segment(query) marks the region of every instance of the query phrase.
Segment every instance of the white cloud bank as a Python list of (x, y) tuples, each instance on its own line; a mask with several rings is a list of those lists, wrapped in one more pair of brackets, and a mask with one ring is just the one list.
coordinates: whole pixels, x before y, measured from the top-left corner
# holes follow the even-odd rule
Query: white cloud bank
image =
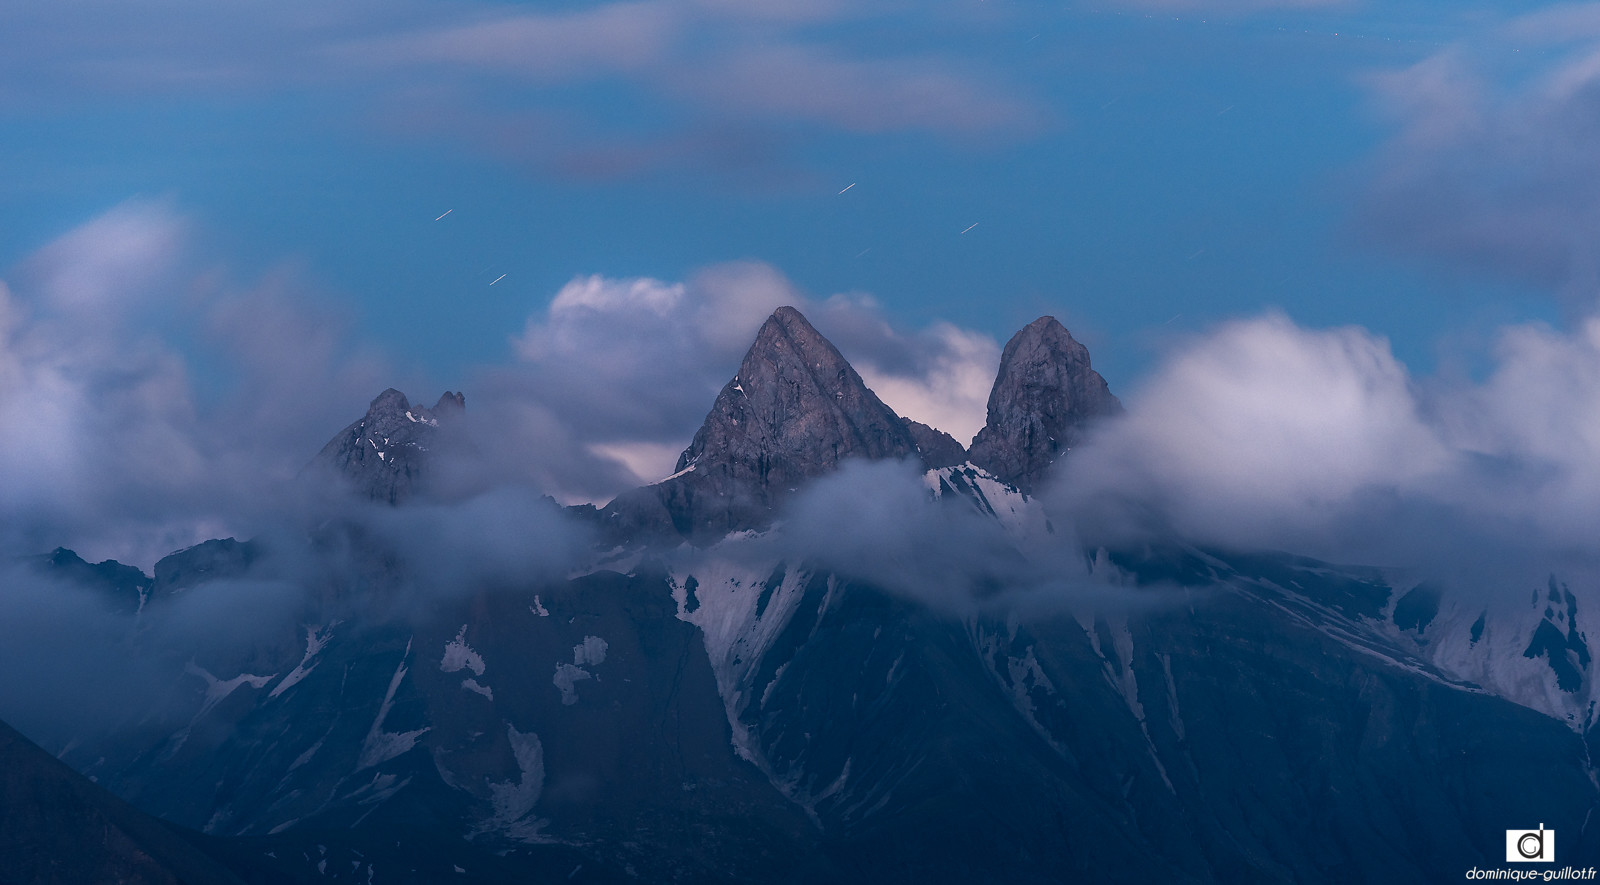
[[(331, 324), (272, 281), (237, 291), (185, 270), (186, 221), (164, 203), (134, 202), (117, 207), (46, 246), (16, 269), (14, 286), (0, 280), (0, 463), (0, 547), (35, 551), (69, 543), (148, 565), (153, 556), (234, 529), (234, 517), (267, 506), (280, 496), (273, 490), (304, 464), (306, 441), (322, 434), (353, 390), (371, 390), (382, 373), (375, 362), (344, 345)], [(186, 354), (170, 342), (179, 336), (199, 337), (208, 345)], [(200, 393), (205, 381), (232, 382), (215, 402)]]
[(1167, 533), (1202, 542), (1249, 548), (1276, 548), (1349, 561), (1427, 567), (1466, 583), (1521, 570), (1546, 573), (1561, 566), (1593, 569), (1600, 556), (1600, 376), (1600, 319), (1589, 319), (1569, 334), (1536, 324), (1503, 329), (1492, 374), (1479, 383), (1418, 380), (1393, 355), (1385, 340), (1361, 328), (1310, 330), (1271, 315), (1227, 324), (1179, 349), (1140, 391), (1127, 398), (1129, 413), (1077, 449), (1053, 492), (1057, 505), (1072, 509), (1086, 534), (1123, 540)]

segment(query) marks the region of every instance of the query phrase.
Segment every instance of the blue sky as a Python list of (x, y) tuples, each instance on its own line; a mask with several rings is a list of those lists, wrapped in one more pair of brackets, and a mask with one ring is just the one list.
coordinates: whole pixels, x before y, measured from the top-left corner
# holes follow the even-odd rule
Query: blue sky
[[(0, 321), (0, 375), (12, 361), (11, 405), (51, 397), (61, 420), (12, 447), (91, 488), (91, 453), (62, 461), (60, 439), (159, 413), (144, 454), (168, 473), (175, 439), (197, 466), (153, 487), (195, 502), (220, 493), (202, 477), (237, 458), (287, 474), (385, 385), (431, 401), (446, 386), (504, 418), (522, 450), (577, 453), (526, 469), (563, 500), (598, 500), (671, 464), (766, 311), (798, 302), (896, 409), (970, 438), (1003, 341), (1036, 315), (1055, 313), (1085, 342), (1115, 391), (1135, 403), (1225, 340), (1263, 346), (1250, 364), (1272, 376), (1272, 355), (1337, 340), (1358, 373), (1396, 361), (1421, 413), (1486, 392), (1540, 348), (1583, 355), (1600, 274), (1600, 5), (1341, 0), (1104, 0), (1100, 3), (660, 0), (605, 3), (492, 3), (476, 0), (238, 3), (21, 0), (0, 10)], [(217, 449), (218, 427), (246, 425), (253, 448)], [(36, 513), (38, 500), (14, 492), (4, 504)]]
[[(914, 325), (941, 318), (1003, 338), (1038, 313), (1059, 313), (1092, 344), (1097, 361), (1124, 386), (1149, 366), (1162, 335), (1277, 305), (1308, 324), (1363, 323), (1391, 337), (1409, 362), (1430, 365), (1440, 341), (1510, 317), (1549, 315), (1552, 305), (1519, 281), (1459, 273), (1361, 242), (1356, 204), (1373, 173), (1365, 168), (1400, 127), (1379, 113), (1369, 79), (1449, 50), (1485, 41), (1512, 16), (1491, 7), (1414, 3), (1030, 4), (993, 0), (932, 4), (752, 3), (765, 13), (733, 14), (731, 4), (356, 4), (334, 17), (302, 4), (248, 5), (231, 14), (168, 0), (137, 25), (118, 22), (111, 4), (12, 4), (4, 65), (0, 266), (9, 266), (62, 232), (133, 196), (168, 198), (200, 226), (214, 257), (246, 276), (292, 261), (350, 310), (364, 335), (447, 381), (470, 361), (503, 351), (523, 319), (578, 273), (682, 279), (696, 268), (736, 258), (768, 261), (808, 292), (869, 291), (892, 316)], [(571, 54), (521, 67), (520, 57), (549, 52), (538, 25), (573, 30)], [(741, 90), (721, 81), (749, 68), (770, 79)], [(789, 67), (812, 70), (817, 83), (785, 89)], [(461, 46), (429, 47), (454, 33)]]

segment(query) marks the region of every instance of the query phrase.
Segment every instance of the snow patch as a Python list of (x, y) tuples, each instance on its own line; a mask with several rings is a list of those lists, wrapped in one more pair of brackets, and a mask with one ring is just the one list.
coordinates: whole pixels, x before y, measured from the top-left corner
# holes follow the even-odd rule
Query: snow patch
[(529, 818), (541, 796), (546, 773), (542, 743), (536, 733), (522, 733), (508, 722), (507, 735), (518, 770), (517, 779), (488, 784), (493, 812), (468, 838), (493, 832), (523, 842), (540, 842), (549, 840), (539, 832), (549, 821)]
[[(813, 794), (793, 776), (776, 772), (743, 716), (749, 706), (769, 698), (776, 678), (763, 685), (753, 684), (767, 654), (800, 608), (813, 573), (752, 552), (763, 536), (757, 532), (739, 532), (702, 551), (683, 550), (678, 561), (669, 567), (669, 579), (679, 618), (700, 628), (731, 731), (731, 743), (737, 755), (756, 766), (783, 795), (803, 806), (820, 800), (823, 794)], [(829, 576), (827, 591), (818, 607), (824, 611), (830, 605), (838, 582)], [(690, 612), (689, 599), (691, 588), (697, 605)]]
[(1600, 597), (1583, 589), (1561, 585), (1558, 593), (1542, 587), (1530, 597), (1511, 593), (1497, 595), (1486, 609), (1482, 602), (1458, 599), (1446, 593), (1422, 638), (1407, 636), (1388, 619), (1384, 624), (1393, 638), (1410, 642), (1430, 663), (1453, 676), (1482, 686), (1486, 691), (1559, 720), (1581, 733), (1596, 723), (1596, 711), (1600, 696), (1600, 681), (1566, 648), (1554, 650), (1564, 653), (1560, 662), (1582, 678), (1576, 691), (1563, 691), (1546, 650), (1527, 657), (1541, 626), (1562, 636), (1577, 635), (1589, 649), (1586, 639), (1600, 605)]
[(304, 625), (306, 636), (306, 649), (300, 663), (269, 692), (269, 698), (276, 698), (301, 681), (315, 669), (316, 665), (313, 660), (327, 645), (332, 635), (332, 628), (337, 625), (337, 621), (323, 627), (317, 627), (313, 625)]
[(486, 666), (482, 656), (468, 645), (465, 640), (468, 625), (463, 624), (455, 639), (446, 644), (440, 668), (444, 672), (457, 672), (469, 668), (475, 676), (483, 676)]
[(305, 751), (292, 762), (287, 771), (292, 772), (309, 762), (322, 747), (324, 743), (324, 739), (320, 739)]
[(581, 666), (586, 665), (596, 666), (604, 663), (608, 646), (604, 639), (594, 636), (585, 636), (582, 643), (574, 647), (574, 664)]
[(209, 672), (190, 661), (185, 666), (185, 672), (203, 679), (207, 685), (205, 697), (200, 708), (191, 721), (196, 722), (208, 713), (240, 687), (246, 685), (259, 690), (276, 678), (276, 674), (261, 676), (249, 674), (241, 674), (229, 680), (221, 680)]
[(1040, 502), (969, 462), (962, 465), (937, 469), (924, 473), (924, 484), (939, 498), (948, 491), (968, 498), (979, 511), (994, 517), (1012, 538), (1021, 544), (1040, 543), (1052, 533), (1047, 517)]
[(426, 727), (406, 732), (383, 732), (383, 724), (393, 705), (395, 695), (407, 672), (406, 662), (412, 646), (409, 639), (406, 650), (391, 680), (374, 722), (365, 738), (357, 766), (357, 771), (377, 765), (399, 756), (413, 748), (420, 737), (431, 729)]
[(1171, 667), (1171, 655), (1163, 653), (1158, 656), (1163, 668), (1171, 725), (1177, 737), (1182, 741), (1185, 737), (1185, 727), (1182, 719), (1173, 675)]
[(573, 664), (557, 663), (552, 682), (561, 692), (563, 706), (577, 704), (578, 698), (576, 687), (577, 682), (597, 677), (583, 666), (598, 666), (605, 661), (608, 645), (604, 639), (596, 636), (585, 636), (583, 642), (573, 647)]
[(692, 463), (686, 467), (650, 485), (658, 485), (684, 476), (694, 471), (697, 465)]

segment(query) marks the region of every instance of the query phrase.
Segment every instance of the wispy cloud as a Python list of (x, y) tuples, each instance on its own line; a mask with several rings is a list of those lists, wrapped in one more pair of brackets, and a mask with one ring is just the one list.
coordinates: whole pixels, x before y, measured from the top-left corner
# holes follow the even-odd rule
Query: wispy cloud
[(1449, 47), (1408, 68), (1372, 76), (1368, 81), (1380, 107), (1395, 126), (1392, 138), (1372, 162), (1370, 184), (1357, 219), (1360, 233), (1373, 243), (1398, 254), (1425, 259), (1457, 272), (1466, 268), (1557, 293), (1579, 314), (1593, 307), (1600, 292), (1600, 185), (1592, 149), (1600, 131), (1600, 6), (1583, 4), (1553, 7), (1493, 28), (1473, 43)]
[[(231, 7), (176, 0), (141, 6), (138, 14), (107, 0), (83, 0), (73, 4), (12, 4), (0, 10), (0, 102), (21, 109), (46, 109), (73, 102), (155, 95), (185, 97), (297, 95), (376, 126), (450, 140), (489, 154), (560, 171), (594, 149), (629, 154), (584, 169), (589, 175), (625, 175), (685, 162), (716, 166), (728, 163), (719, 141), (795, 140), (808, 132), (888, 133), (917, 132), (964, 140), (1027, 135), (1043, 117), (1027, 91), (956, 47), (914, 50), (849, 43), (826, 26), (863, 17), (891, 19), (907, 34), (924, 29), (927, 12), (891, 4), (730, 4), (705, 0), (624, 0), (555, 12), (481, 2), (318, 5), (293, 0), (283, 5)], [(613, 89), (605, 99), (573, 101), (575, 92)], [(774, 154), (734, 150), (734, 164)]]
[[(230, 519), (275, 501), (274, 487), (304, 464), (304, 450), (355, 396), (368, 395), (381, 373), (372, 359), (333, 340), (335, 324), (314, 312), (289, 289), (266, 281), (254, 287), (232, 288), (196, 270), (185, 255), (188, 223), (165, 203), (135, 202), (118, 207), (49, 244), (17, 269), (15, 288), (0, 283), (0, 446), (8, 454), (0, 465), (0, 544), (10, 549), (48, 549), (58, 543), (79, 543), (147, 564), (154, 556), (212, 535), (229, 533)], [(232, 382), (221, 392), (203, 389), (201, 375)], [(186, 351), (173, 342), (187, 338), (208, 343)]]
[(1278, 11), (1306, 10), (1357, 6), (1361, 0), (1119, 0), (1123, 5), (1150, 10), (1169, 12), (1183, 12), (1221, 16), (1254, 14)]

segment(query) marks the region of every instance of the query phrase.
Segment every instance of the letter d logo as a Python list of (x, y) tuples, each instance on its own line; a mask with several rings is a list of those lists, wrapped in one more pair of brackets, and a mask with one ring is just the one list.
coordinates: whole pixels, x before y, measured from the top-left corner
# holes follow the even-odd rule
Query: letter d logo
[(1537, 830), (1506, 830), (1506, 862), (1511, 863), (1526, 862), (1549, 863), (1554, 861), (1554, 831), (1545, 829), (1542, 822)]

